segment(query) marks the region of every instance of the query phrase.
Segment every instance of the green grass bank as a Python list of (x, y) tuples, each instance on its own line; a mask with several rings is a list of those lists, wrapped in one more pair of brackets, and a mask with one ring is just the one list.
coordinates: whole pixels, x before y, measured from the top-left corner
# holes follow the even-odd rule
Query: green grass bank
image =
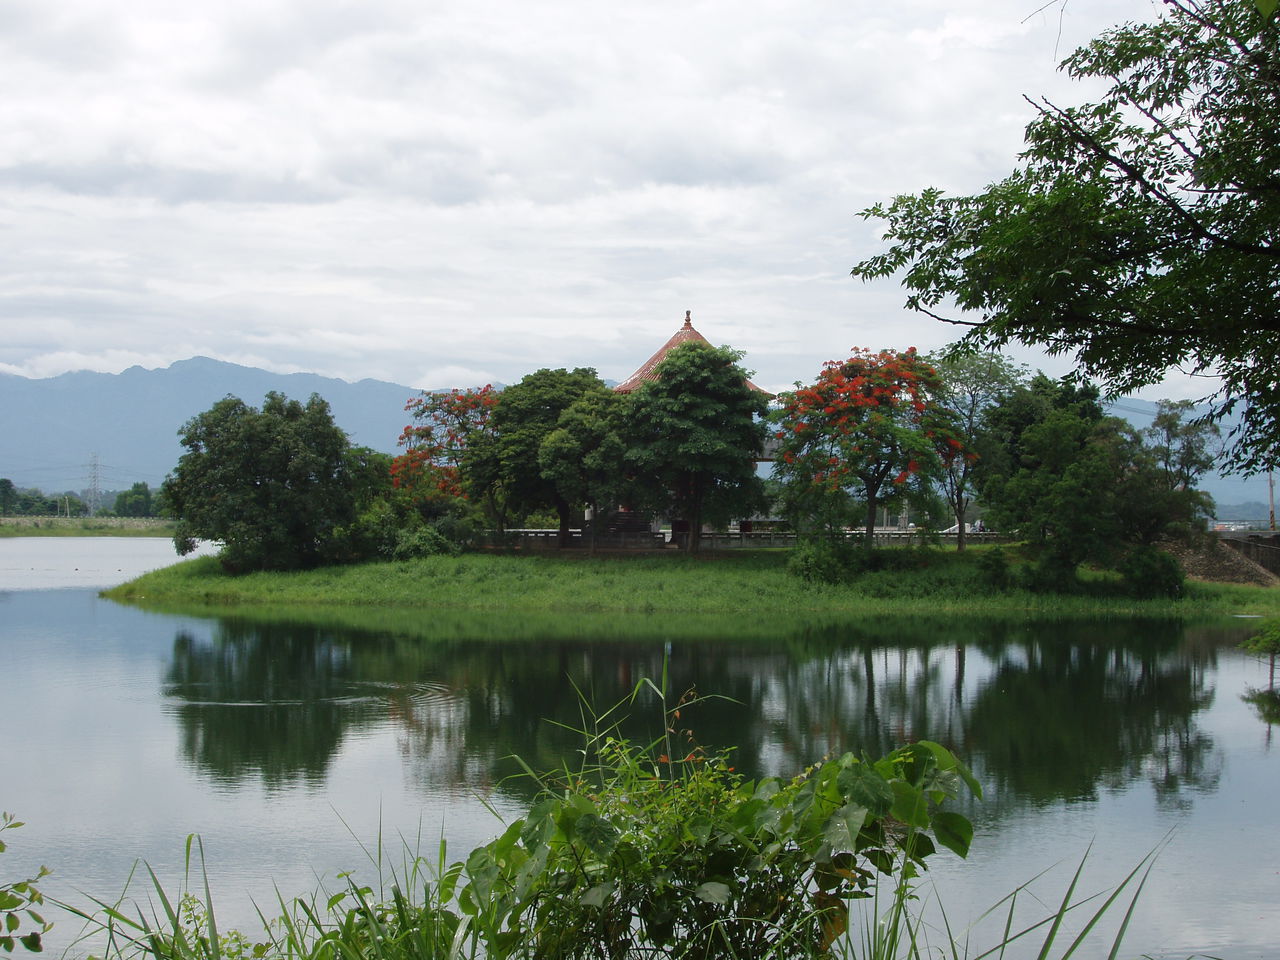
[(172, 537), (176, 526), (174, 521), (157, 518), (121, 518), (98, 517), (93, 518), (67, 517), (0, 517), (0, 537)]
[(225, 574), (215, 558), (201, 558), (150, 573), (104, 593), (109, 599), (172, 610), (215, 607), (225, 610), (294, 611), (294, 616), (322, 610), (328, 619), (340, 610), (360, 610), (364, 621), (372, 609), (420, 610), (522, 614), (541, 619), (572, 613), (607, 618), (622, 614), (674, 617), (719, 628), (832, 618), (889, 616), (1074, 618), (1136, 617), (1198, 619), (1235, 615), (1280, 616), (1280, 591), (1255, 587), (1191, 582), (1182, 600), (1139, 600), (1109, 592), (1105, 583), (1083, 595), (1058, 595), (994, 589), (984, 582), (975, 550), (962, 553), (932, 550), (917, 569), (870, 571), (845, 584), (810, 584), (788, 573), (786, 551), (726, 551), (694, 557), (672, 553), (592, 557), (581, 554), (467, 554), (279, 573)]

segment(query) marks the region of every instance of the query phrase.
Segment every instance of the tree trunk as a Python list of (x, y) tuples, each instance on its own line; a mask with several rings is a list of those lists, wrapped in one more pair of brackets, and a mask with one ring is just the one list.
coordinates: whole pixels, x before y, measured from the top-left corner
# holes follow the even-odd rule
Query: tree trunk
[(869, 552), (873, 549), (877, 503), (876, 492), (868, 488), (867, 506), (864, 535), (864, 549)]
[(964, 551), (966, 543), (966, 526), (964, 520), (965, 505), (958, 500), (953, 503), (957, 526), (957, 551)]
[(558, 538), (558, 548), (563, 549), (569, 545), (570, 537), (571, 507), (563, 498), (556, 497), (555, 505), (559, 521)]
[(702, 485), (697, 479), (691, 478), (688, 516), (687, 547), (689, 553), (695, 554), (700, 552), (700, 535), (702, 523)]

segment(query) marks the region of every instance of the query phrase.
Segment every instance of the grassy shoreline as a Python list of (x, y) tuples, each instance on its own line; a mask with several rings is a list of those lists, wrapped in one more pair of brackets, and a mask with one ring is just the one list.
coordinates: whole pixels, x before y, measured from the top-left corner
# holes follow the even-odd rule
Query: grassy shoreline
[(670, 554), (643, 554), (591, 557), (581, 554), (469, 554), (281, 573), (224, 574), (215, 558), (201, 558), (149, 573), (102, 594), (111, 599), (141, 606), (285, 616), (319, 610), (430, 610), (440, 613), (525, 613), (550, 618), (565, 614), (654, 616), (719, 620), (721, 628), (832, 617), (917, 616), (939, 617), (1132, 618), (1201, 619), (1233, 615), (1280, 616), (1280, 591), (1227, 584), (1188, 583), (1188, 595), (1181, 600), (1140, 600), (1121, 596), (1036, 594), (1020, 590), (994, 591), (983, 584), (973, 555), (939, 551), (923, 570), (870, 572), (845, 585), (808, 584), (786, 573), (786, 551), (733, 551), (698, 557)]
[(0, 517), (0, 538), (29, 537), (171, 537), (176, 529), (175, 521), (159, 518), (96, 517)]

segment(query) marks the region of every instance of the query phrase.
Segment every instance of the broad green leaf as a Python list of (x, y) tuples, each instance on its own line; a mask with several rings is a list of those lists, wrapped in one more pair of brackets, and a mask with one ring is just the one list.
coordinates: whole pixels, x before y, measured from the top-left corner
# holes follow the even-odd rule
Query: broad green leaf
[(590, 906), (601, 908), (614, 891), (614, 885), (612, 881), (605, 881), (593, 886), (584, 893), (580, 899), (580, 903), (585, 906)]
[(929, 819), (927, 801), (923, 791), (903, 781), (893, 781), (891, 785), (895, 798), (891, 812), (894, 817), (907, 825), (924, 829), (929, 826)]
[(837, 780), (841, 792), (848, 800), (864, 807), (876, 818), (882, 817), (891, 810), (894, 800), (894, 794), (888, 782), (873, 767), (860, 763), (841, 770)]
[(706, 902), (722, 905), (728, 904), (731, 892), (730, 887), (722, 882), (708, 881), (698, 886), (695, 891), (696, 896)]
[(853, 851), (856, 847), (856, 839), (869, 813), (865, 807), (855, 803), (848, 803), (831, 816), (824, 827), (824, 839), (834, 852)]
[(938, 842), (962, 857), (966, 857), (973, 839), (973, 827), (970, 821), (962, 815), (949, 811), (940, 811), (933, 816), (933, 832)]
[(607, 859), (615, 848), (619, 835), (618, 830), (605, 819), (594, 813), (586, 813), (580, 817), (574, 827), (574, 836), (578, 839), (594, 854), (601, 859)]
[(1255, 4), (1264, 17), (1269, 17), (1273, 15), (1280, 4), (1280, 0), (1255, 0)]

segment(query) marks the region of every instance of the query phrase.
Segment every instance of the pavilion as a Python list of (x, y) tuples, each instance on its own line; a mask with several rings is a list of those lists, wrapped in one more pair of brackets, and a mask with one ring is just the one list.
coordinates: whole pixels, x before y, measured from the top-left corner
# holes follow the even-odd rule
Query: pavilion
[[(655, 380), (657, 368), (670, 352), (680, 345), (691, 342), (699, 342), (711, 345), (709, 341), (693, 327), (691, 320), (691, 311), (687, 310), (682, 327), (652, 356), (626, 380), (614, 387), (615, 391), (621, 393), (631, 393), (640, 387), (643, 383)], [(749, 388), (761, 393), (772, 399), (774, 395), (757, 386), (748, 379), (746, 383)]]

